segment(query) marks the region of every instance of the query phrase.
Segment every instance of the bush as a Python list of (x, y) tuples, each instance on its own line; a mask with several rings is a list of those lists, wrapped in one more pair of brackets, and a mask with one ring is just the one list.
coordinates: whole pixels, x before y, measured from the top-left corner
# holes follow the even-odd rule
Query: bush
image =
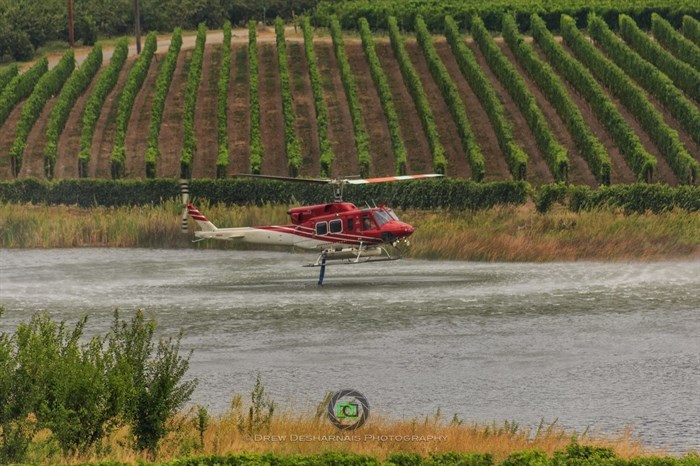
[(217, 86), (217, 134), (218, 152), (216, 165), (217, 167), (217, 178), (226, 178), (226, 170), (229, 164), (228, 133), (228, 95), (231, 67), (231, 23), (227, 20), (223, 27), (222, 59)]
[(3, 28), (0, 32), (0, 59), (7, 54), (14, 60), (19, 61), (29, 61), (34, 55), (34, 48), (31, 42), (29, 34), (25, 31), (9, 28), (10, 29)]
[(673, 27), (669, 22), (656, 13), (652, 13), (652, 29), (654, 36), (663, 46), (671, 51), (675, 56), (689, 64), (697, 71), (700, 71), (700, 47), (684, 37), (677, 31)]
[(200, 23), (197, 32), (195, 47), (189, 66), (185, 92), (185, 98), (183, 120), (183, 147), (181, 155), (181, 178), (189, 178), (191, 175), (191, 168), (196, 150), (196, 140), (194, 130), (194, 125), (195, 113), (198, 90), (201, 79), (204, 50), (206, 39), (206, 28), (204, 23)]
[(685, 37), (690, 40), (696, 45), (700, 48), (700, 21), (688, 15), (684, 15), (682, 22), (682, 31)]
[(295, 122), (296, 120), (294, 112), (292, 95), (291, 91), (284, 30), (284, 21), (278, 16), (275, 21), (276, 41), (278, 56), (278, 62), (281, 85), (282, 103), (282, 108), (284, 117), (285, 133), (285, 143), (287, 162), (290, 177), (297, 177), (302, 164), (301, 146), (296, 134)]
[(0, 94), (0, 125), (3, 124), (16, 104), (21, 100), (29, 96), (40, 79), (48, 70), (48, 61), (45, 56), (27, 71), (21, 74), (15, 74), (9, 82), (5, 85)]
[(263, 152), (264, 152), (261, 139), (261, 130), (259, 92), (259, 72), (258, 55), (256, 33), (256, 22), (252, 20), (248, 23), (249, 37), (249, 101), (250, 123), (250, 172), (254, 174), (260, 174), (262, 164)]
[(18, 75), (19, 71), (19, 67), (15, 62), (2, 70), (0, 70), (0, 92), (1, 94), (4, 88), (12, 79)]

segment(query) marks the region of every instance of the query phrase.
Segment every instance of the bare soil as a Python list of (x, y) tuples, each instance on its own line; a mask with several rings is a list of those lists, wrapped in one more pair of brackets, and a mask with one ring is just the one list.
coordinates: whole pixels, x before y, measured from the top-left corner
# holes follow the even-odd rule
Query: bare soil
[(248, 45), (232, 43), (232, 56), (231, 77), (229, 85), (228, 114), (229, 153), (230, 159), (228, 171), (228, 175), (250, 172), (249, 165), (249, 136), (250, 128), (249, 105)]
[(320, 176), (320, 149), (313, 96), (308, 70), (308, 65), (303, 44), (298, 42), (287, 42), (287, 55), (290, 74), (290, 82), (296, 119), (296, 133), (301, 145), (303, 164), (299, 173), (304, 176)]
[(29, 133), (27, 140), (27, 145), (24, 151), (23, 158), (23, 162), (19, 176), (24, 177), (45, 178), (44, 171), (44, 149), (47, 142), (46, 131), (50, 114), (59, 97), (55, 96), (47, 101), (38, 118)]
[(218, 155), (218, 117), (217, 113), (218, 103), (218, 80), (220, 72), (222, 53), (221, 45), (210, 45), (205, 47), (202, 67), (202, 73), (197, 95), (195, 111), (195, 132), (196, 148), (193, 160), (193, 178), (216, 178), (216, 163)]
[(156, 164), (156, 172), (158, 177), (176, 178), (180, 176), (180, 161), (183, 144), (183, 126), (184, 96), (188, 71), (193, 51), (192, 49), (181, 49), (168, 93), (164, 107), (158, 143), (160, 154)]
[(456, 125), (439, 88), (433, 79), (421, 47), (414, 39), (407, 39), (404, 44), (415, 69), (420, 77), (429, 102), (445, 153), (448, 162), (447, 173), (451, 176), (467, 178), (471, 176), (471, 172), (466, 155), (462, 147)]
[(148, 135), (151, 118), (153, 97), (155, 93), (157, 76), (164, 59), (164, 55), (155, 54), (151, 62), (145, 79), (135, 98), (125, 137), (125, 151), (126, 155), (125, 166), (125, 173), (127, 178), (145, 178), (145, 155), (148, 145)]
[(325, 41), (315, 41), (314, 46), (323, 88), (325, 102), (328, 110), (329, 120), (329, 137), (334, 157), (331, 176), (339, 177), (359, 174), (359, 167), (354, 137), (354, 130), (348, 105), (332, 43)]
[(377, 54), (387, 77), (398, 116), (400, 125), (401, 133), (407, 152), (407, 173), (429, 173), (433, 171), (431, 151), (413, 100), (405, 84), (391, 45), (387, 40), (376, 40), (376, 47)]
[(529, 90), (533, 95), (546, 118), (548, 123), (559, 143), (567, 149), (570, 163), (569, 164), (568, 181), (574, 184), (585, 184), (593, 187), (597, 186), (597, 182), (593, 174), (586, 161), (582, 156), (564, 122), (536, 84), (521, 66), (505, 42), (499, 41), (499, 45), (504, 53), (519, 72), (523, 78)]
[(259, 66), (259, 92), (260, 102), (261, 136), (264, 151), (261, 172), (266, 175), (289, 176), (286, 154), (284, 117), (282, 107), (281, 88), (276, 45), (266, 43), (258, 44)]
[(355, 78), (366, 130), (369, 136), (370, 153), (371, 159), (370, 176), (380, 177), (396, 175), (394, 155), (387, 120), (363, 50), (361, 41), (355, 40), (345, 40), (345, 46), (346, 52)]
[(88, 175), (92, 178), (111, 178), (111, 158), (116, 128), (116, 116), (118, 109), (118, 96), (124, 88), (128, 74), (135, 61), (135, 58), (130, 58), (125, 63), (120, 73), (119, 77), (115, 86), (109, 94), (106, 99), (96, 125), (91, 147), (91, 156), (88, 166)]
[(21, 116), (21, 112), (26, 100), (17, 103), (0, 128), (0, 175), (1, 179), (13, 179), (12, 166), (9, 152), (15, 140), (17, 125)]
[[(78, 159), (80, 148), (80, 139), (82, 128), (82, 119), (84, 110), (87, 102), (94, 89), (100, 74), (98, 72), (90, 84), (78, 99), (70, 112), (64, 128), (59, 138), (57, 147), (56, 164), (54, 168), (54, 175), (55, 179), (76, 178), (79, 176)], [(103, 72), (107, 67), (102, 67)]]
[(485, 159), (485, 181), (493, 181), (511, 178), (507, 162), (499, 146), (496, 134), (483, 106), (463, 75), (447, 41), (437, 41), (435, 45), (438, 53), (458, 88), (463, 102), (465, 106), (472, 131), (475, 135), (476, 141)]

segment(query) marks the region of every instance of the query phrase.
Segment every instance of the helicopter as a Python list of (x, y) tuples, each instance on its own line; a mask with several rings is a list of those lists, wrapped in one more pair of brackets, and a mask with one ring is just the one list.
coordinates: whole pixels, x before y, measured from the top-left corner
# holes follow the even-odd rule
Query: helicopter
[(409, 246), (408, 238), (414, 231), (414, 227), (402, 221), (391, 208), (383, 205), (371, 207), (359, 208), (354, 204), (342, 201), (343, 186), (443, 177), (443, 174), (430, 174), (408, 175), (364, 179), (356, 178), (298, 178), (264, 175), (240, 175), (236, 176), (332, 185), (334, 194), (333, 203), (295, 207), (287, 210), (292, 224), (226, 228), (218, 228), (190, 202), (188, 180), (179, 180), (183, 207), (182, 220), (182, 231), (189, 233), (189, 218), (200, 228), (194, 234), (198, 241), (210, 239), (261, 245), (271, 245), (318, 251), (318, 255), (315, 261), (304, 266), (309, 267), (320, 267), (318, 286), (323, 284), (327, 262), (354, 264), (401, 259), (400, 255), (390, 253), (387, 248), (390, 244), (397, 252)]

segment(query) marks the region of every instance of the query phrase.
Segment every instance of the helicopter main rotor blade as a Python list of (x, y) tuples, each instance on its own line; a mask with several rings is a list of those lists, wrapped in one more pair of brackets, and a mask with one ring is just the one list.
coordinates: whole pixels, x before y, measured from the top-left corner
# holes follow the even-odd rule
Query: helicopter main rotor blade
[(296, 182), (310, 183), (323, 184), (328, 184), (334, 181), (330, 179), (300, 178), (281, 176), (268, 175), (248, 174), (237, 174), (232, 176), (235, 177), (254, 178)]
[(352, 179), (344, 180), (345, 183), (349, 184), (353, 184), (360, 185), (358, 184), (378, 183), (410, 180), (419, 179), (433, 178), (444, 177), (444, 175), (434, 173), (432, 174), (404, 175), (402, 176), (394, 176), (378, 178), (358, 179)]

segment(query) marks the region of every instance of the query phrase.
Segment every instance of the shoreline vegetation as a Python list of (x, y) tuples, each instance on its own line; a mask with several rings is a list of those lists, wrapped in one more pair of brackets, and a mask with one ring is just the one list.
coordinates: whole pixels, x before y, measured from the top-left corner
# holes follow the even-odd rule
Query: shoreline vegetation
[[(555, 205), (547, 212), (539, 213), (531, 201), (523, 205), (509, 205), (474, 211), (438, 210), (396, 210), (402, 219), (416, 227), (407, 257), (421, 259), (450, 260), (534, 262), (591, 260), (598, 261), (647, 261), (700, 258), (700, 213), (678, 209), (655, 213), (625, 213), (620, 209), (603, 207), (586, 211), (572, 212), (563, 206)], [(77, 206), (0, 203), (0, 248), (130, 247), (157, 248), (209, 248), (250, 249), (250, 246), (219, 242), (203, 242), (191, 245), (192, 234), (183, 234), (180, 230), (181, 205), (175, 201), (167, 201), (160, 205), (82, 208)], [(231, 227), (290, 223), (286, 213), (290, 205), (230, 206), (205, 202), (199, 204), (200, 209), (218, 227)], [(190, 232), (196, 227), (191, 223)]]

